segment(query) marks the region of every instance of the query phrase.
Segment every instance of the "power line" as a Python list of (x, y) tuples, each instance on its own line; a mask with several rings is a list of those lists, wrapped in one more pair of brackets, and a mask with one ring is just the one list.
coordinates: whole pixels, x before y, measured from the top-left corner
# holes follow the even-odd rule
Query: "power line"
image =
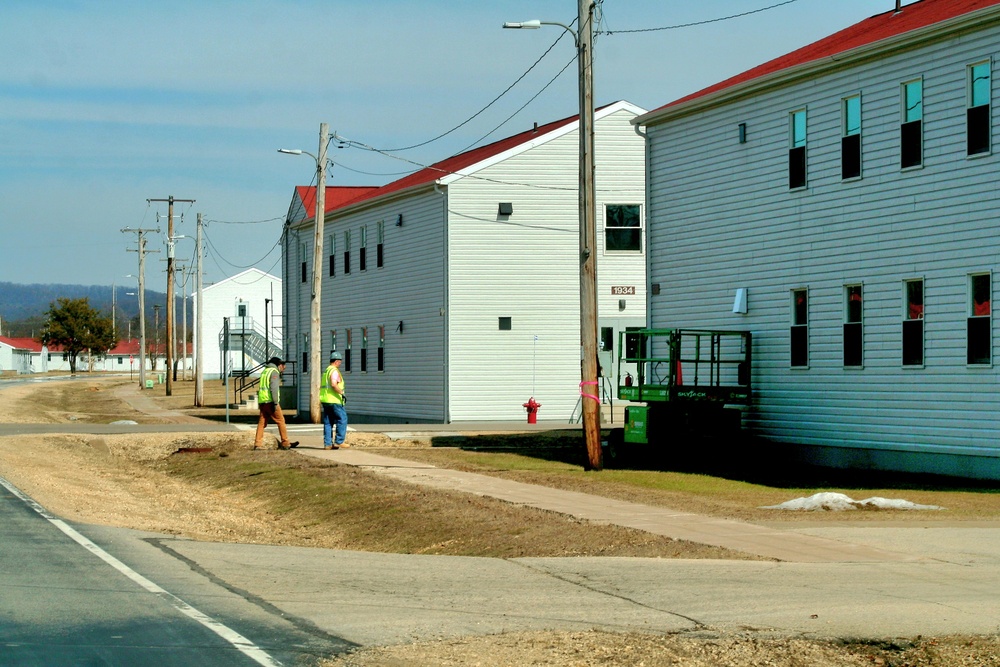
[(204, 224), (214, 223), (225, 224), (261, 224), (284, 220), (284, 216), (280, 216), (272, 218), (261, 220), (237, 221), (211, 220), (205, 220)]
[(503, 91), (485, 106), (460, 124), (433, 138), (413, 145), (398, 148), (382, 149), (377, 152), (399, 152), (409, 150), (427, 145), (444, 137), (447, 136), (472, 121), (487, 110), (504, 96), (530, 73), (552, 50), (560, 40), (564, 37), (565, 33), (561, 33), (556, 39), (531, 66)]
[(227, 264), (235, 268), (242, 269), (251, 268), (264, 261), (280, 244), (281, 240), (280, 236), (273, 246), (259, 259), (247, 265), (243, 265), (237, 264), (226, 259), (214, 244), (208, 234), (203, 232), (205, 241), (207, 241), (208, 245), (213, 251), (213, 260), (217, 257)]
[(610, 35), (624, 33), (638, 33), (662, 31), (691, 27), (730, 20), (766, 11), (796, 2), (799, 0), (784, 0), (784, 1), (765, 7), (732, 15), (688, 23), (654, 28), (629, 29), (625, 30), (603, 30), (596, 33)]

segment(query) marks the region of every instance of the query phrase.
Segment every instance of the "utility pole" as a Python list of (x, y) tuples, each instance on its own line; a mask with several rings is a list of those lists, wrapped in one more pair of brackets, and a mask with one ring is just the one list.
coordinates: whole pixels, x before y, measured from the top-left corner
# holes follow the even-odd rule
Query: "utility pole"
[(140, 340), (139, 346), (140, 370), (139, 377), (141, 391), (146, 387), (146, 335), (145, 312), (144, 281), (145, 255), (149, 252), (160, 252), (146, 250), (146, 241), (145, 234), (149, 232), (159, 233), (160, 229), (137, 229), (123, 228), (121, 233), (128, 233), (132, 232), (137, 234), (137, 239), (138, 267), (138, 292)]
[(197, 296), (196, 302), (197, 318), (195, 325), (195, 377), (194, 406), (199, 407), (204, 407), (203, 360), (203, 326), (203, 300), (202, 243), (202, 233), (203, 219), (202, 214), (198, 212), (197, 217), (196, 248), (197, 276), (196, 282)]
[(166, 338), (167, 342), (166, 351), (166, 396), (172, 396), (172, 375), (174, 328), (174, 240), (174, 223), (173, 208), (175, 202), (195, 203), (194, 199), (175, 199), (172, 195), (165, 199), (147, 199), (147, 202), (168, 202), (167, 259), (167, 289)]
[(328, 137), (328, 123), (320, 123), (319, 146), (317, 165), (317, 184), (312, 285), (311, 304), (311, 325), (309, 341), (310, 351), (310, 421), (315, 424), (321, 422), (321, 407), (319, 397), (321, 375), (323, 371), (321, 360), (322, 337), (321, 326), (321, 288), (323, 241), (325, 217), (325, 183)]
[(599, 412), (600, 408), (597, 371), (597, 304), (596, 281), (596, 238), (593, 81), (592, 57), (594, 0), (578, 0), (578, 50), (580, 110), (579, 134), (580, 138), (579, 192), (580, 202), (580, 250), (581, 346), (582, 352), (581, 379), (582, 413), (589, 470), (601, 470), (603, 466), (600, 438)]

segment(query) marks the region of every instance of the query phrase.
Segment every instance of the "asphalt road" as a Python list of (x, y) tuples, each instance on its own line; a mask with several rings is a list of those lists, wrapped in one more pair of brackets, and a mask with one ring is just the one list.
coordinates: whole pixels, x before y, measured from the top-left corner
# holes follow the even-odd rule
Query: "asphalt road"
[(147, 665), (191, 667), (299, 664), (344, 651), (352, 645), (307, 622), (288, 618), (285, 613), (248, 592), (236, 590), (163, 543), (166, 536), (92, 526), (72, 526), (53, 516), (0, 477), (0, 664), (24, 667), (62, 665)]

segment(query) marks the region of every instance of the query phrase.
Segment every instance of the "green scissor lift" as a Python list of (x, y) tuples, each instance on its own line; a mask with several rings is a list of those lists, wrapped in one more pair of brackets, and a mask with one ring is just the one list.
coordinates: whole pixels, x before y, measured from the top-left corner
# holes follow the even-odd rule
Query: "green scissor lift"
[(609, 442), (612, 446), (622, 443), (656, 443), (679, 433), (718, 432), (720, 428), (738, 426), (741, 415), (739, 407), (749, 405), (751, 398), (751, 333), (743, 331), (717, 331), (686, 329), (639, 329), (620, 332), (617, 361), (618, 398), (633, 403), (626, 407), (625, 428), (613, 430)]

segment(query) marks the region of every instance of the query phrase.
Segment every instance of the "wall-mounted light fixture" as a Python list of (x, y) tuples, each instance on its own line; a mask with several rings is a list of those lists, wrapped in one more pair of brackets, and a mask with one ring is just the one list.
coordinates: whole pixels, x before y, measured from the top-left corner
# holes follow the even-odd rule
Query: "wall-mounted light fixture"
[(513, 210), (511, 202), (499, 202), (498, 215), (500, 216), (510, 216)]
[(618, 302), (618, 307), (619, 311), (624, 311), (626, 308), (626, 300), (621, 298)]
[(396, 222), (396, 227), (401, 227), (403, 224), (403, 216), (402, 214), (398, 214)]
[(746, 314), (748, 311), (748, 288), (737, 288), (736, 290), (733, 307), (733, 313)]

